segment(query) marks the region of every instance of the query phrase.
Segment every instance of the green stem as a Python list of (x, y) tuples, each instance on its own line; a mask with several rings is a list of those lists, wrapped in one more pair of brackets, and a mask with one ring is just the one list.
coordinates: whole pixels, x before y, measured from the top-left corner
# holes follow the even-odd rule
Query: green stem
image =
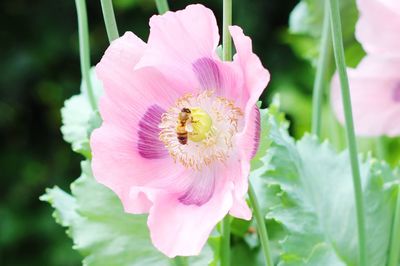
[(388, 266), (398, 266), (400, 255), (400, 186), (398, 186), (397, 197), (397, 202), (395, 211), (395, 215), (392, 229), (391, 246), (389, 256), (389, 260)]
[(329, 108), (328, 127), (328, 133), (327, 133), (330, 140), (334, 146), (338, 150), (343, 150), (346, 145), (344, 144), (343, 135), (343, 131), (342, 127), (337, 120), (336, 116), (333, 112), (332, 108)]
[(87, 13), (86, 8), (86, 4), (85, 0), (75, 0), (76, 7), (77, 11), (78, 23), (79, 35), (80, 57), (80, 62), (81, 68), (82, 78), (85, 83), (90, 104), (93, 110), (97, 110), (97, 105), (94, 93), (90, 76), (90, 66), (91, 68), (90, 59), (89, 37), (88, 28)]
[(155, 0), (155, 1), (159, 14), (163, 14), (168, 11), (169, 11), (169, 6), (167, 0)]
[(266, 264), (268, 266), (273, 266), (272, 258), (271, 256), (270, 247), (267, 230), (264, 217), (261, 212), (261, 210), (254, 190), (251, 183), (249, 183), (249, 198), (252, 206), (255, 219), (256, 219), (259, 236), (263, 250), (264, 255)]
[(119, 38), (119, 34), (113, 8), (112, 1), (113, 0), (100, 0), (105, 24), (108, 37), (110, 43), (114, 40), (118, 38)]
[(349, 84), (346, 69), (341, 26), (340, 14), (338, 0), (329, 0), (332, 35), (335, 59), (340, 81), (345, 118), (346, 132), (349, 149), (355, 197), (355, 204), (357, 216), (357, 221), (359, 252), (359, 265), (365, 266), (367, 262), (366, 257), (366, 242), (363, 199), (359, 166), (358, 159), (356, 139), (355, 137), (351, 103)]
[(175, 265), (178, 266), (186, 266), (188, 265), (188, 261), (186, 257), (175, 257), (174, 260)]
[[(232, 0), (223, 0), (223, 37), (222, 41), (223, 53), (223, 61), (232, 61), (232, 42), (228, 27), (232, 24)], [(230, 217), (231, 216), (227, 215), (222, 222), (222, 228), (221, 251), (220, 255), (221, 259), (221, 266), (230, 266)]]
[(312, 126), (312, 133), (320, 137), (321, 132), (322, 110), (323, 96), (324, 88), (326, 84), (326, 75), (330, 60), (331, 50), (330, 31), (329, 10), (328, 5), (329, 4), (325, 3), (325, 8), (324, 19), (322, 28), (322, 32), (320, 48), (320, 52), (317, 66), (316, 75), (314, 83), (313, 93)]
[(223, 60), (226, 61), (231, 61), (232, 59), (232, 43), (231, 36), (229, 30), (229, 26), (232, 25), (232, 0), (223, 0), (223, 37), (222, 41), (223, 51)]
[(385, 160), (386, 156), (386, 147), (385, 138), (384, 136), (380, 136), (375, 138), (376, 154), (377, 158), (384, 160)]
[(228, 215), (226, 215), (221, 224), (222, 225), (222, 229), (221, 248), (221, 255), (220, 253), (221, 266), (229, 266), (230, 264), (230, 227), (231, 217)]

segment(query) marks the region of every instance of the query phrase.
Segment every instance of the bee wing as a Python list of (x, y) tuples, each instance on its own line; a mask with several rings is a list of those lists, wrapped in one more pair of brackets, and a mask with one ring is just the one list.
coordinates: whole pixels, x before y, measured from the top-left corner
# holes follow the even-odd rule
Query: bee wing
[(193, 132), (193, 126), (191, 122), (189, 121), (188, 120), (185, 126), (186, 131), (189, 132)]

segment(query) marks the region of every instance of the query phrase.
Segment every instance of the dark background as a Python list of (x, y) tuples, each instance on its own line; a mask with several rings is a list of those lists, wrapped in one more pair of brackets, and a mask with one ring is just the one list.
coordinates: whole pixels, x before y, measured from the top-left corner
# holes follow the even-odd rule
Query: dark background
[[(52, 208), (38, 199), (44, 192), (46, 187), (58, 186), (69, 191), (68, 185), (80, 174), (79, 163), (81, 156), (72, 152), (69, 145), (63, 141), (59, 128), (61, 124), (60, 109), (66, 99), (79, 91), (80, 77), (76, 10), (73, 0), (64, 1), (44, 0), (1, 0), (0, 8), (0, 139), (0, 265), (80, 265), (80, 255), (72, 249), (72, 241), (65, 235), (65, 229), (55, 223), (51, 215)], [(294, 87), (305, 97), (309, 98), (312, 86), (313, 72), (309, 64), (295, 57), (294, 53), (284, 41), (290, 12), (299, 1), (293, 0), (235, 0), (234, 5), (234, 24), (240, 25), (253, 40), (254, 49), (271, 73), (272, 79), (267, 94), (263, 96), (266, 104), (274, 92), (283, 90), (285, 86)], [(148, 20), (156, 11), (154, 3), (149, 0), (119, 0), (114, 3), (120, 34), (130, 29), (146, 41), (149, 32)], [(107, 46), (108, 42), (102, 18), (100, 1), (88, 1), (88, 10), (91, 46), (92, 64), (98, 62)], [(222, 0), (202, 1), (170, 0), (171, 10), (181, 9), (191, 2), (199, 2), (211, 8), (215, 13), (221, 26)], [(307, 123), (292, 121), (292, 128), (302, 128), (309, 127)]]

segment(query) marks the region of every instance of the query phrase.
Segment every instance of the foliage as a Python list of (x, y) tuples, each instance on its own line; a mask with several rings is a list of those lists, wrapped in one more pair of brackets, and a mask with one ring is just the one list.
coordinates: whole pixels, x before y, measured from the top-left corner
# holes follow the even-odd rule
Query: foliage
[[(315, 64), (319, 54), (319, 49), (324, 13), (324, 5), (325, 1), (315, 0), (301, 0), (291, 13), (289, 20), (289, 35), (287, 36), (287, 40), (292, 46), (298, 55), (310, 61)], [(356, 66), (365, 54), (361, 46), (356, 40), (354, 36), (355, 27), (358, 16), (358, 12), (355, 0), (345, 0), (340, 2), (342, 24), (343, 26), (343, 39), (347, 52), (346, 62), (350, 66)]]
[[(70, 99), (66, 100), (63, 108), (61, 109), (62, 121), (61, 131), (63, 135), (64, 140), (72, 145), (72, 150), (81, 154), (88, 158), (90, 157), (89, 137), (92, 130), (101, 125), (101, 119), (98, 112), (93, 111), (89, 103), (87, 93), (86, 83), (82, 81), (81, 85), (80, 94), (72, 96)], [(103, 91), (101, 82), (97, 78), (93, 67), (90, 74), (92, 86), (97, 100)]]
[[(262, 120), (268, 129), (268, 136), (262, 145), (268, 147), (259, 151), (254, 163), (252, 178), (256, 185), (256, 189), (268, 218), (284, 226), (285, 232), (279, 242), (282, 252), (277, 260), (282, 265), (357, 265), (357, 235), (354, 205), (354, 196), (351, 172), (347, 151), (337, 154), (328, 142), (320, 143), (315, 137), (308, 135), (304, 136), (300, 141), (295, 141), (287, 132), (287, 122), (281, 118), (280, 113), (263, 111)], [(367, 243), (370, 265), (386, 265), (387, 255), (397, 191), (398, 173), (393, 171), (385, 162), (367, 156), (360, 157), (360, 161), (363, 185), (366, 221), (368, 234)]]
[[(107, 188), (95, 181), (90, 170), (90, 162), (84, 161), (81, 166), (82, 168), (82, 174), (75, 182), (71, 184), (71, 195), (57, 187), (51, 189), (47, 189), (46, 194), (41, 197), (41, 200), (49, 202), (55, 210), (53, 215), (57, 222), (63, 226), (68, 228), (67, 232), (74, 242), (74, 249), (77, 249), (85, 257), (82, 264), (95, 266), (108, 265), (169, 265), (170, 261), (158, 251), (151, 244), (147, 227), (147, 217), (144, 215), (134, 215), (125, 213), (123, 209), (120, 201), (114, 193)], [(206, 265), (211, 259), (209, 249), (206, 248), (201, 256), (191, 258), (192, 265)]]

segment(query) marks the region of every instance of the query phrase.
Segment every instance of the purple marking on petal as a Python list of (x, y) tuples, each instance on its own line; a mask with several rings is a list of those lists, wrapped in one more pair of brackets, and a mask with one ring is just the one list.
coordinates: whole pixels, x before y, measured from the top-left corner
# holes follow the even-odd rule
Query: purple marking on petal
[(178, 200), (185, 205), (194, 205), (201, 206), (209, 201), (213, 194), (215, 185), (215, 178), (214, 174), (210, 175), (202, 174), (197, 174), (194, 181), (183, 195)]
[(252, 158), (255, 156), (258, 150), (259, 146), (261, 131), (261, 118), (259, 109), (256, 106), (255, 108), (256, 115), (255, 120), (255, 129), (254, 142), (254, 146), (253, 151), (251, 157)]
[(159, 136), (160, 130), (158, 126), (160, 124), (162, 115), (166, 111), (157, 105), (151, 105), (147, 110), (139, 122), (138, 139), (138, 146), (137, 146), (139, 154), (144, 158), (149, 159), (159, 159), (164, 158), (168, 156), (168, 152), (165, 147), (163, 143), (159, 140)]
[(400, 102), (400, 82), (398, 82), (395, 86), (393, 92), (393, 98), (395, 102)]
[(222, 87), (221, 75), (217, 63), (213, 60), (209, 58), (204, 57), (199, 59), (192, 64), (193, 68), (194, 71), (198, 79), (202, 89), (206, 90), (219, 89)]

